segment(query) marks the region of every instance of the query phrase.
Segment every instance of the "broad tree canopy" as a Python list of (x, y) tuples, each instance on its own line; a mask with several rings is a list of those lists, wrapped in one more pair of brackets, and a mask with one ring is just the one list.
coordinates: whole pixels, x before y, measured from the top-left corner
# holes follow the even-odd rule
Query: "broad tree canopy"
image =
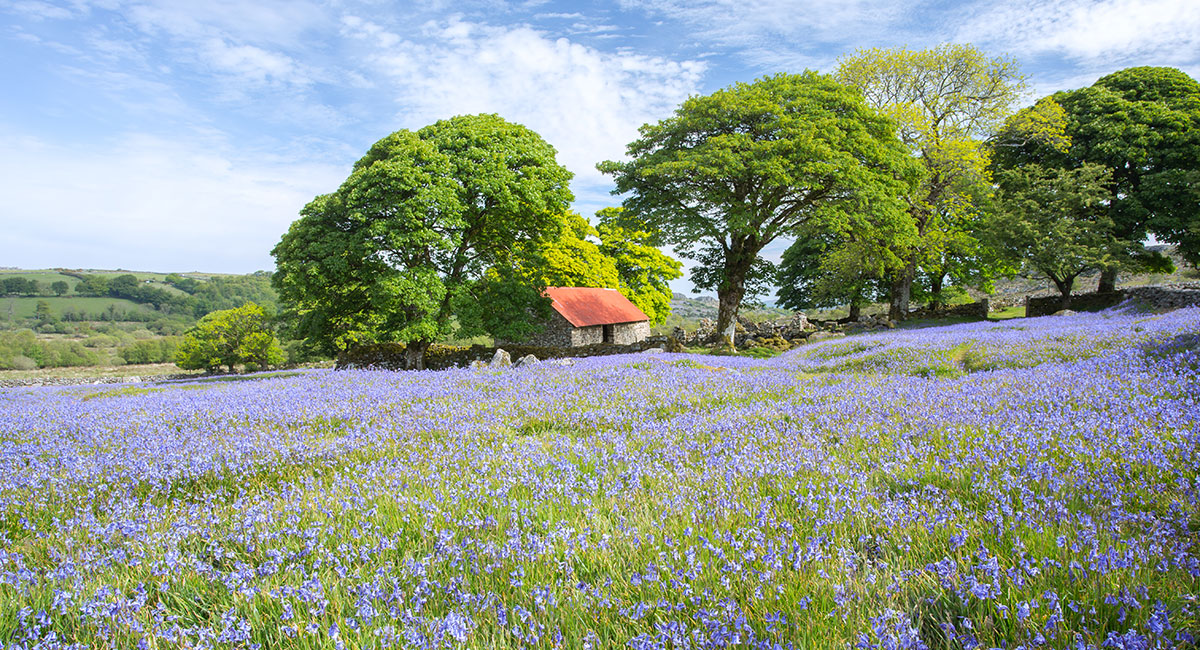
[(1014, 61), (1004, 57), (989, 57), (971, 45), (947, 44), (932, 49), (916, 51), (904, 49), (863, 49), (840, 60), (836, 79), (861, 90), (868, 103), (893, 119), (906, 146), (922, 162), (923, 172), (918, 190), (907, 197), (910, 215), (919, 237), (895, 251), (909, 263), (891, 284), (892, 318), (901, 318), (907, 312), (912, 283), (919, 269), (929, 280), (935, 302), (944, 279), (973, 275), (971, 253), (976, 245), (970, 235), (980, 214), (974, 199), (989, 189), (987, 149), (983, 142), (1001, 126), (1026, 87)]
[[(278, 268), (273, 280), (300, 336), (330, 354), (357, 344), (384, 341), (407, 342), (412, 367), (421, 367), (424, 349), (452, 326), (455, 308), (470, 308), (479, 298), (485, 271), (503, 259), (515, 244), (554, 236), (561, 230), (558, 221), (573, 198), (567, 185), (572, 174), (555, 161), (555, 150), (533, 131), (493, 115), (471, 115), (440, 121), (415, 132), (399, 131), (380, 140), (356, 163), (350, 176), (335, 193), (314, 198), (273, 251)], [(510, 314), (516, 320), (529, 316), (524, 309)]]
[(707, 96), (688, 98), (670, 118), (640, 128), (641, 137), (628, 146), (629, 162), (606, 161), (597, 167), (616, 178), (616, 193), (629, 195), (622, 204), (629, 216), (656, 227), (680, 255), (705, 262), (691, 277), (698, 288), (716, 289), (720, 303), (718, 331), (728, 331), (746, 292), (747, 283), (764, 247), (779, 238), (793, 236), (802, 225), (870, 203), (878, 210), (904, 210), (897, 198), (912, 189), (907, 183), (916, 172), (890, 121), (869, 107), (858, 93), (826, 76), (811, 71), (800, 74), (781, 74), (735, 85)]
[(1088, 163), (1076, 169), (1044, 168), (1036, 164), (1002, 171), (998, 174), (1000, 211), (993, 216), (986, 231), (991, 245), (1002, 255), (1022, 265), (1025, 270), (1042, 275), (1053, 282), (1063, 297), (1062, 308), (1069, 308), (1071, 291), (1075, 280), (1081, 273), (1107, 266), (1131, 244), (1113, 236), (1111, 220), (1105, 203), (1108, 197), (1107, 185), (1111, 182), (1111, 170), (1101, 165)]
[[(1132, 242), (1141, 242), (1149, 232), (1179, 245), (1181, 254), (1192, 263), (1200, 263), (1200, 178), (1200, 84), (1177, 69), (1162, 67), (1135, 67), (1102, 77), (1092, 87), (1057, 93), (1038, 102), (1062, 107), (1066, 147), (1057, 147), (1041, 138), (1023, 137), (1023, 124), (1012, 124), (999, 139), (995, 148), (996, 164), (1004, 170), (1030, 164), (1076, 170), (1091, 162), (1112, 169), (1107, 201), (1114, 237)], [(1156, 264), (1159, 260), (1145, 254), (1113, 259), (1102, 275), (1101, 290), (1112, 290), (1120, 266)]]

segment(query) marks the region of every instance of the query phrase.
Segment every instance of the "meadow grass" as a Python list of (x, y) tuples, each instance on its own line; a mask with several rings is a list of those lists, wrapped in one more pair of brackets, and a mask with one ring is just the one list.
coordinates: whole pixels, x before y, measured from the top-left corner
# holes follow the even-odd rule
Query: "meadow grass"
[(1200, 309), (1164, 315), (1084, 315), (878, 334), (827, 341), (769, 359), (691, 355), (619, 356), (582, 360), (574, 366), (408, 373), (311, 371), (246, 381), (0, 391), (0, 643), (2, 647), (195, 648), (563, 647), (960, 648), (989, 647), (1195, 647), (1200, 573), (1200, 406), (1196, 364)]

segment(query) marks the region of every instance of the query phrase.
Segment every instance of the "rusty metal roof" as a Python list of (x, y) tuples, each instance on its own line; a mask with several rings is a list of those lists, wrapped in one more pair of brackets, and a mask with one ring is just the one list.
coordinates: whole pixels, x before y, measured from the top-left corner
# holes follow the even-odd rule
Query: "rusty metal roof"
[(545, 294), (552, 299), (552, 307), (575, 327), (580, 327), (645, 321), (649, 318), (616, 289), (581, 287), (548, 287)]

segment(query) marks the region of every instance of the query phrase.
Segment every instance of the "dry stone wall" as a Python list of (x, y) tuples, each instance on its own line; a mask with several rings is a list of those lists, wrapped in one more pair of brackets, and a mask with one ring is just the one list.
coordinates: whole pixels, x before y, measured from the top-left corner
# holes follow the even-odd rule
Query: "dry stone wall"
[[(469, 366), (473, 361), (490, 362), (502, 348), (512, 358), (522, 358), (531, 355), (540, 360), (562, 358), (600, 356), (641, 352), (655, 348), (662, 349), (667, 345), (667, 337), (655, 336), (629, 345), (597, 344), (574, 347), (564, 347), (525, 345), (504, 345), (496, 347), (477, 345), (466, 347), (434, 345), (428, 349), (425, 360), (426, 367), (433, 370)], [(395, 343), (360, 346), (338, 356), (336, 369), (370, 368), (388, 370), (401, 370), (405, 368), (404, 345)]]
[[(1200, 306), (1200, 283), (1132, 287), (1104, 293), (1088, 293), (1073, 295), (1070, 302), (1070, 309), (1074, 311), (1099, 311), (1122, 303), (1128, 300), (1146, 309), (1154, 311), (1162, 311), (1187, 307)], [(1033, 317), (1053, 314), (1061, 309), (1062, 301), (1061, 295), (1047, 297), (1029, 297), (1026, 301), (1026, 317)]]

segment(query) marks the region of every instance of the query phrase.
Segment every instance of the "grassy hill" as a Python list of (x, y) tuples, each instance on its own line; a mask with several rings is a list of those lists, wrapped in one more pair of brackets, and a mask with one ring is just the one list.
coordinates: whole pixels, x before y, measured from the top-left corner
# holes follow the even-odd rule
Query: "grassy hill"
[(10, 579), (0, 594), (0, 637), (27, 648), (47, 639), (106, 648), (160, 647), (269, 648), (802, 648), (814, 650), (929, 648), (1195, 648), (1200, 515), (1196, 479), (1200, 458), (1200, 408), (1196, 401), (1200, 308), (1161, 314), (1085, 314), (880, 333), (817, 343), (769, 360), (672, 354), (624, 355), (504, 370), (457, 369), (439, 372), (320, 371), (112, 386), (0, 389), (0, 522)]
[(253, 301), (273, 311), (278, 302), (266, 274), (239, 275), (194, 273), (180, 274), (94, 269), (44, 269), (38, 270), (0, 269), (0, 369), (27, 371), (36, 368), (86, 366), (113, 367), (129, 364), (151, 364), (171, 361), (180, 335), (206, 313)]

